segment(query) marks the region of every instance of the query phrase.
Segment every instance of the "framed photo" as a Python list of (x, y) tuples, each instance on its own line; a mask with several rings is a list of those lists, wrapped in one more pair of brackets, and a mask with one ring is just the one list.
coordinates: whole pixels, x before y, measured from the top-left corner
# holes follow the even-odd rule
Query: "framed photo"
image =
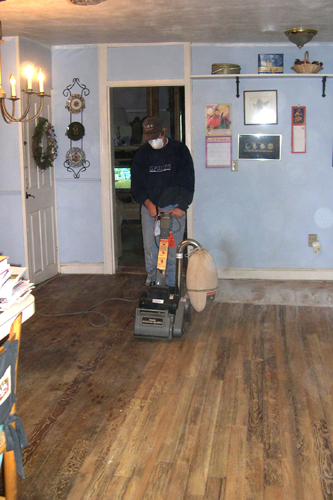
[(277, 124), (277, 90), (269, 90), (265, 91), (244, 91), (244, 125)]
[(282, 140), (281, 135), (277, 134), (273, 135), (265, 134), (255, 134), (245, 135), (238, 135), (238, 159), (261, 160), (281, 160), (281, 144)]
[(283, 73), (283, 54), (258, 54), (258, 73), (274, 73), (272, 74), (279, 73)]

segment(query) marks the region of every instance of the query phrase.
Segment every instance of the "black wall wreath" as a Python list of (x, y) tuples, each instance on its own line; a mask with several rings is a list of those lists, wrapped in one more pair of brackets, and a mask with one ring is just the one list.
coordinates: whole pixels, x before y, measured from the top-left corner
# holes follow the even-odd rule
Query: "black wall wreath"
[[(54, 128), (46, 118), (40, 118), (35, 128), (34, 134), (32, 137), (33, 140), (32, 145), (32, 151), (33, 157), (37, 165), (40, 169), (45, 170), (53, 166), (53, 163), (57, 156), (58, 147), (54, 130)], [(43, 150), (43, 138), (44, 134), (46, 138), (46, 151)]]

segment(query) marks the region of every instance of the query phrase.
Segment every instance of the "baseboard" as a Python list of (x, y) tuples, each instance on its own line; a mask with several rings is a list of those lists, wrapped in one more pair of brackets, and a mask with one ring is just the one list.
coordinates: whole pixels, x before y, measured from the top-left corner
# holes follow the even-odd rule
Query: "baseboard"
[(304, 280), (327, 281), (333, 281), (333, 269), (286, 269), (264, 268), (218, 268), (218, 279), (243, 279), (266, 280)]
[(104, 263), (60, 263), (60, 273), (63, 274), (104, 274)]
[[(265, 280), (306, 280), (321, 281), (333, 281), (333, 269), (286, 269), (264, 268), (218, 268), (218, 279), (242, 279)], [(104, 263), (62, 263), (60, 266), (60, 272), (63, 274), (104, 274)]]

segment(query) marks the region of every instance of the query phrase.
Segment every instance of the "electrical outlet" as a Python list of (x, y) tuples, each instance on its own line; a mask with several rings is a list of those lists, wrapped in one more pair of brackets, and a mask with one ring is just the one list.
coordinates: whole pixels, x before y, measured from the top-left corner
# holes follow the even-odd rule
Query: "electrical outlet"
[(317, 234), (309, 234), (308, 237), (308, 246), (311, 247), (312, 247), (312, 244), (317, 241)]
[(316, 241), (312, 244), (315, 254), (316, 253), (320, 253), (321, 251), (321, 247), (320, 242)]
[(232, 160), (232, 164), (231, 171), (236, 172), (238, 171), (238, 160)]

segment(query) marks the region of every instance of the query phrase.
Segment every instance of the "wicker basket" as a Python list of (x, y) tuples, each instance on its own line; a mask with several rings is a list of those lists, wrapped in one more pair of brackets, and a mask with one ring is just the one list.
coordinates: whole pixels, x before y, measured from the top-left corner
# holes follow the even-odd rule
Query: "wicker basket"
[(315, 64), (309, 63), (309, 55), (308, 51), (306, 51), (304, 57), (304, 62), (305, 63), (292, 66), (291, 69), (298, 73), (309, 74), (313, 74), (317, 73), (323, 69), (323, 67), (319, 65)]

